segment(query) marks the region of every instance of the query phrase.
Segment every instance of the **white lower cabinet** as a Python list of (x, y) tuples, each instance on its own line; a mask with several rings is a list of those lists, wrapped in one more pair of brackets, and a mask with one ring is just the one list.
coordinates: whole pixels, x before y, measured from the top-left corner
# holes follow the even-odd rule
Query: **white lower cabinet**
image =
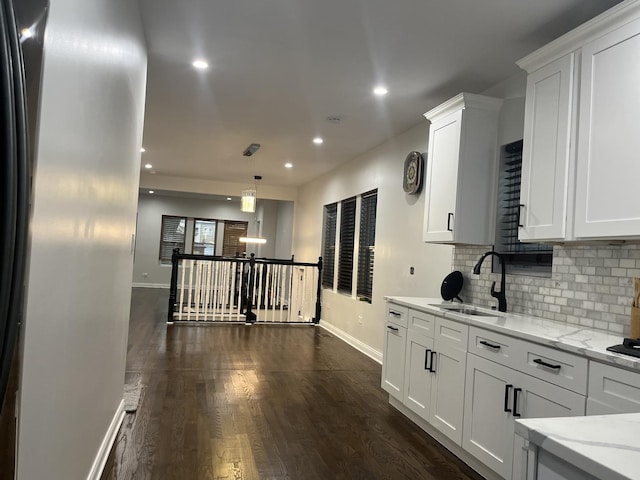
[(433, 375), (429, 419), (429, 423), (438, 429), (458, 445), (462, 445), (463, 409), (464, 403), (465, 381), (466, 352), (451, 346), (436, 339), (434, 346), (436, 352), (434, 356)]
[(431, 364), (433, 360), (433, 339), (410, 330), (408, 334), (406, 355), (404, 396), (403, 400), (405, 405), (422, 418), (428, 421), (429, 413), (429, 406), (431, 401), (432, 379)]
[(514, 418), (541, 418), (585, 415), (585, 396), (573, 392), (475, 355), (469, 354), (467, 359), (466, 394), (464, 410), (463, 448), (480, 460), (497, 473), (507, 479), (512, 478), (514, 449)]
[(513, 423), (512, 402), (513, 389), (518, 379), (518, 372), (504, 366), (469, 353), (467, 362), (466, 383), (466, 400), (464, 405), (463, 448), (497, 473), (506, 478), (510, 478), (512, 465), (514, 427)]
[(506, 480), (524, 479), (538, 465), (530, 453), (532, 445), (514, 432), (516, 418), (545, 418), (628, 412), (640, 412), (640, 373), (589, 360), (581, 355), (484, 328), (388, 302), (385, 328), (382, 388), (430, 426), (439, 431), (468, 454)]
[(466, 346), (468, 334), (468, 326), (442, 318), (429, 316), (435, 323), (434, 329), (429, 329), (430, 334), (435, 330), (435, 338), (430, 338), (425, 329), (414, 328), (419, 322), (414, 321), (424, 314), (410, 310), (409, 315), (410, 320), (407, 338), (403, 403), (410, 409), (443, 433), (457, 444), (461, 446), (462, 436), (462, 419), (463, 413), (466, 354)]
[(405, 359), (407, 331), (406, 327), (394, 322), (387, 320), (385, 327), (385, 334), (383, 358), (382, 380), (381, 384), (382, 388), (395, 397), (399, 399), (403, 399), (405, 370)]

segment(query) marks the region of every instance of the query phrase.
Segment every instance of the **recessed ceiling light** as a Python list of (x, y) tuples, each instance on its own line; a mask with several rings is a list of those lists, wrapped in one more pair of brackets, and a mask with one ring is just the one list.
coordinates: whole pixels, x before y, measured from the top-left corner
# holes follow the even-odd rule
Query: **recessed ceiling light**
[(33, 29), (31, 28), (23, 28), (20, 33), (21, 38), (23, 39), (27, 39), (33, 37), (35, 33)]
[(153, 194), (156, 192), (153, 190), (149, 190), (148, 192), (149, 194)]
[(378, 86), (374, 88), (373, 93), (377, 96), (383, 96), (387, 94), (388, 92), (387, 88), (383, 86)]
[(147, 164), (144, 165), (144, 168), (147, 169), (151, 169), (153, 168), (152, 164), (147, 163)]
[(323, 143), (323, 139), (320, 137), (316, 137), (313, 139), (313, 143), (317, 144), (318, 145), (322, 144)]
[(204, 70), (209, 68), (209, 65), (207, 61), (203, 59), (196, 59), (192, 62), (192, 66), (197, 69)]
[(285, 168), (290, 169), (293, 167), (293, 164), (288, 162), (289, 163), (285, 163)]
[(231, 197), (227, 197), (226, 199), (227, 201), (231, 201), (233, 199)]
[(140, 150), (141, 153), (145, 153), (146, 151), (146, 150), (143, 146)]

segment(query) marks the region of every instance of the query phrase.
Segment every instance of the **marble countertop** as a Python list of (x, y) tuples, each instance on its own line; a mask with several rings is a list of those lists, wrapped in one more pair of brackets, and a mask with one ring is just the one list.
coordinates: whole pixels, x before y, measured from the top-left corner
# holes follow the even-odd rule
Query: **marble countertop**
[(517, 420), (515, 429), (516, 433), (538, 446), (597, 478), (612, 480), (640, 480), (640, 444), (638, 437), (640, 426), (640, 414), (619, 414), (615, 415)]
[(443, 310), (438, 306), (465, 305), (457, 303), (446, 302), (439, 298), (411, 297), (387, 296), (385, 300), (410, 308), (437, 315), (471, 325), (483, 328), (580, 355), (595, 360), (640, 371), (640, 358), (615, 353), (606, 351), (607, 347), (623, 343), (623, 337), (579, 326), (523, 315), (508, 312), (504, 313), (493, 310), (467, 305), (488, 315), (487, 316), (469, 315)]

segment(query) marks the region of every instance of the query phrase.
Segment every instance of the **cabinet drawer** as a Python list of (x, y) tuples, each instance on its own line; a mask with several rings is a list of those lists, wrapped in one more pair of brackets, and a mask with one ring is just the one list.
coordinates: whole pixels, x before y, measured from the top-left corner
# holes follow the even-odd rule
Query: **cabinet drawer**
[(521, 342), (517, 339), (494, 332), (471, 326), (469, 329), (469, 338), (468, 351), (477, 355), (504, 365), (513, 368), (518, 368), (518, 356), (522, 349)]
[(522, 371), (530, 375), (581, 394), (586, 396), (587, 386), (587, 369), (588, 361), (586, 358), (562, 351), (528, 342), (522, 341), (521, 358)]
[(430, 338), (434, 338), (435, 320), (435, 316), (430, 314), (414, 310), (409, 310), (408, 315), (408, 326), (409, 330), (418, 334), (426, 336)]
[[(590, 403), (594, 401), (612, 408), (615, 413), (633, 413), (640, 412), (640, 373), (630, 371), (592, 361), (589, 366), (589, 376), (588, 395)], [(591, 413), (599, 409), (590, 408)]]
[(439, 317), (435, 317), (436, 321), (435, 326), (434, 338), (437, 343), (443, 343), (466, 352), (467, 348), (469, 331), (468, 325), (460, 323), (447, 319)]
[(408, 317), (408, 309), (409, 308), (390, 303), (387, 303), (386, 310), (386, 320), (402, 326), (407, 327), (408, 323), (407, 319)]

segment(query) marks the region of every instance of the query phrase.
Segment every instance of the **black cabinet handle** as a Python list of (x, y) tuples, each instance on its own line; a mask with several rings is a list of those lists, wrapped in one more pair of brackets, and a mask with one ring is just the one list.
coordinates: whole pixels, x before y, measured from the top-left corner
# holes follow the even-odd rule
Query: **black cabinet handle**
[(520, 388), (514, 388), (513, 403), (513, 417), (521, 417), (521, 414), (517, 412), (518, 400), (518, 394), (523, 390)]
[(454, 215), (453, 213), (448, 213), (447, 226), (447, 231), (453, 231), (453, 229), (451, 226), (451, 221)]
[(398, 318), (401, 317), (401, 313), (395, 311), (389, 310), (389, 314), (393, 316)]
[(541, 359), (538, 358), (533, 360), (534, 363), (545, 367), (551, 369), (555, 370), (559, 370), (561, 369), (561, 365), (547, 363)]
[(437, 353), (438, 352), (432, 351), (431, 350), (430, 359), (431, 363), (429, 369), (430, 372), (434, 373), (436, 372), (435, 367), (435, 360)]
[(504, 412), (508, 412), (509, 414), (512, 410), (509, 407), (509, 394), (510, 390), (514, 387), (512, 386), (514, 385), (508, 384), (506, 385), (505, 386), (504, 407)]
[(400, 330), (396, 327), (390, 326), (387, 326), (387, 328), (395, 332), (397, 332)]
[(425, 352), (425, 358), (424, 365), (424, 369), (429, 371), (430, 369), (429, 365), (428, 367), (429, 354), (431, 351), (430, 349), (426, 349)]
[(518, 228), (523, 228), (524, 226), (525, 225), (521, 224), (521, 209), (526, 206), (524, 204), (520, 204), (518, 205), (517, 216), (517, 221), (516, 221)]
[(502, 347), (499, 345), (495, 345), (483, 340), (479, 342), (479, 343), (492, 349), (498, 350)]

